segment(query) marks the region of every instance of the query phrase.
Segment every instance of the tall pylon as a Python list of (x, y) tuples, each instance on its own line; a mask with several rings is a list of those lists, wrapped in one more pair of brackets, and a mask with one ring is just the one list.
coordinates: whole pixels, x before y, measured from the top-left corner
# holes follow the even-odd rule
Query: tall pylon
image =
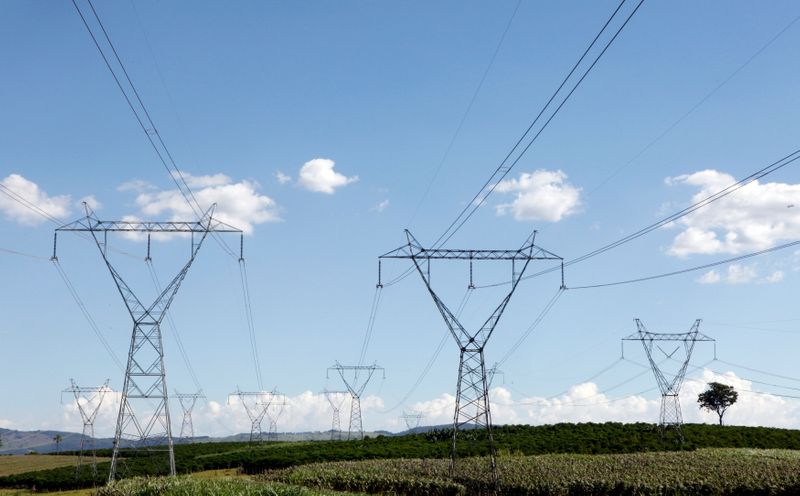
[[(135, 455), (139, 460), (146, 455), (152, 462), (152, 473), (175, 476), (175, 465), (162, 337), (160, 326), (208, 233), (237, 233), (243, 237), (243, 232), (212, 217), (216, 204), (212, 205), (198, 221), (189, 222), (131, 221), (104, 221), (99, 219), (85, 202), (86, 217), (55, 229), (52, 260), (57, 260), (56, 247), (59, 232), (86, 232), (90, 233), (133, 321), (133, 328), (114, 440), (111, 465), (108, 480), (113, 482), (120, 468), (121, 455)], [(190, 235), (191, 243), (189, 260), (152, 303), (148, 305), (140, 301), (112, 263), (108, 255), (108, 232), (121, 232), (133, 235), (147, 235), (147, 261), (150, 257), (150, 234), (165, 235), (183, 233)]]
[(491, 388), (494, 382), (495, 376), (499, 375), (503, 376), (503, 383), (505, 379), (505, 375), (503, 371), (499, 369), (499, 365), (495, 361), (495, 363), (487, 372), (488, 387)]
[[(377, 370), (381, 370), (385, 380), (385, 369), (376, 364), (368, 365), (343, 365), (336, 361), (334, 365), (328, 368), (328, 372), (336, 369), (351, 396), (351, 408), (347, 439), (355, 438), (361, 440), (364, 436), (361, 408), (361, 396), (370, 380)], [(366, 373), (366, 377), (363, 375), (359, 376), (362, 372)]]
[(228, 399), (229, 405), (231, 397), (237, 397), (245, 410), (251, 423), (251, 430), (249, 440), (250, 444), (263, 442), (263, 434), (262, 423), (269, 407), (272, 398), (271, 393), (267, 391), (245, 392), (238, 389), (233, 393), (229, 394)]
[[(680, 333), (656, 333), (648, 331), (640, 319), (636, 318), (637, 331), (621, 340), (624, 341), (640, 341), (644, 349), (661, 393), (661, 406), (659, 420), (659, 427), (663, 438), (668, 429), (674, 430), (678, 442), (682, 443), (684, 439), (682, 428), (683, 421), (680, 405), (679, 395), (696, 342), (716, 342), (713, 338), (699, 332), (701, 319), (697, 319), (688, 331)], [(661, 362), (668, 360), (676, 361), (681, 365), (670, 380), (668, 374), (654, 358), (654, 346), (664, 356)], [(674, 350), (666, 351), (657, 344), (665, 342), (679, 343)], [(679, 359), (674, 357), (683, 345), (683, 353)]]
[(418, 428), (421, 421), (424, 417), (424, 413), (416, 412), (408, 413), (404, 412), (400, 417), (404, 420), (407, 427), (407, 431), (412, 434), (414, 430)]
[(269, 404), (266, 410), (266, 415), (269, 425), (267, 439), (271, 441), (278, 441), (278, 421), (288, 404), (286, 396), (276, 390), (274, 390), (269, 393), (270, 397)]
[(96, 447), (94, 433), (94, 423), (103, 401), (106, 394), (111, 391), (108, 386), (109, 380), (107, 379), (103, 385), (98, 387), (79, 387), (72, 378), (70, 380), (71, 386), (61, 393), (72, 393), (83, 423), (83, 427), (76, 470), (76, 477), (79, 477), (84, 461), (85, 453), (88, 449), (91, 453), (91, 470), (93, 479), (97, 474)]
[(330, 405), (333, 412), (331, 434), (331, 440), (342, 440), (342, 434), (340, 418), (340, 411), (345, 399), (350, 396), (349, 391), (332, 391), (325, 389), (322, 393)]
[(206, 399), (206, 396), (200, 391), (193, 393), (179, 393), (176, 389), (174, 397), (178, 399), (183, 412), (183, 418), (180, 433), (180, 438), (185, 442), (194, 443), (194, 431), (192, 413), (198, 399)]
[[(386, 259), (410, 259), (421, 278), (459, 348), (460, 355), (451, 449), (450, 474), (455, 476), (455, 470), (459, 433), (464, 427), (486, 429), (491, 475), (496, 485), (498, 481), (488, 390), (487, 372), (484, 355), (485, 347), (531, 261), (536, 260), (552, 260), (561, 262), (561, 284), (564, 288), (563, 258), (535, 245), (536, 230), (526, 239), (521, 248), (514, 250), (491, 250), (424, 248), (407, 229), (405, 230), (408, 243), (379, 257), (379, 277), (378, 286), (382, 285), (380, 278), (380, 261)], [(473, 275), (473, 263), (480, 261), (510, 261), (512, 265), (510, 289), (491, 315), (477, 331), (467, 331), (456, 316), (436, 293), (431, 283), (430, 269), (432, 260), (461, 260), (469, 262), (469, 288), (474, 288)]]

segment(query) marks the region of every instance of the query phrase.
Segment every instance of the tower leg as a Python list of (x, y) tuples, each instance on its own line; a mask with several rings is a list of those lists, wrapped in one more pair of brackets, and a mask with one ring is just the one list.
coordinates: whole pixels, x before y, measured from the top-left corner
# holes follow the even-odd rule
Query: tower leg
[(351, 398), (351, 411), (348, 435), (348, 439), (355, 438), (362, 440), (364, 436), (361, 412), (360, 397), (353, 395)]
[(485, 364), (483, 349), (469, 349), (461, 348), (460, 359), (451, 451), (450, 470), (451, 476), (455, 476), (455, 466), (458, 455), (458, 439), (468, 436), (463, 431), (464, 427), (474, 430), (468, 437), (472, 440), (469, 450), (464, 454), (473, 455), (480, 453), (474, 446), (474, 441), (480, 436), (479, 431), (484, 428), (486, 435), (486, 442), (488, 446), (488, 453), (493, 482), (496, 486), (498, 480), (495, 448), (494, 444)]
[(683, 443), (684, 439), (682, 429), (682, 416), (680, 406), (679, 398), (677, 393), (662, 394), (660, 418), (660, 429), (662, 438), (666, 436), (667, 430), (673, 430), (679, 443)]
[(146, 451), (153, 464), (153, 470), (156, 475), (176, 475), (164, 362), (162, 337), (159, 322), (146, 322), (138, 321), (134, 326), (128, 359), (121, 402), (116, 428), (109, 481), (113, 481), (118, 473), (121, 451), (128, 450)]

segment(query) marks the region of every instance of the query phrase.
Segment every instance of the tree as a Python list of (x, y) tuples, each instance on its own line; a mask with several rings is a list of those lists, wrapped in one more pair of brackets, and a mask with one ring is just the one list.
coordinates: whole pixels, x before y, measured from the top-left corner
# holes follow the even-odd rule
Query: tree
[(63, 439), (63, 438), (60, 434), (56, 434), (53, 438), (53, 439), (56, 444), (56, 453), (59, 453), (60, 451), (60, 443)]
[(738, 394), (732, 386), (727, 385), (716, 382), (708, 383), (708, 388), (698, 396), (698, 401), (700, 408), (715, 412), (719, 418), (719, 424), (723, 425), (723, 416), (727, 409), (736, 402), (738, 398)]

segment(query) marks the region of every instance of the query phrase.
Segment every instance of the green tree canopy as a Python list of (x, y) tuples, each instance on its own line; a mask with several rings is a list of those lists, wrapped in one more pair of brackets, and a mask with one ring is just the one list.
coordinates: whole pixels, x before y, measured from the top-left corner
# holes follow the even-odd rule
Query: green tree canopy
[(736, 402), (738, 398), (738, 394), (732, 386), (716, 382), (708, 383), (708, 388), (698, 396), (698, 401), (700, 408), (715, 412), (719, 418), (719, 424), (723, 425), (723, 416), (727, 409)]

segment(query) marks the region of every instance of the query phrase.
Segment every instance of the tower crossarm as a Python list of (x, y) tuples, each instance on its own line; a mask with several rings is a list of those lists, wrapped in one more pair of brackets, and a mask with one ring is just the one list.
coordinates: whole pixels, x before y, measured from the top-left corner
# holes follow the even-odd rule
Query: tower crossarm
[[(337, 361), (334, 365), (328, 368), (328, 371), (333, 370), (337, 371), (344, 383), (349, 393), (354, 397), (360, 397), (368, 384), (371, 378), (377, 370), (381, 370), (385, 379), (385, 369), (376, 364), (370, 365), (342, 365)], [(363, 382), (358, 380), (358, 373), (365, 370), (367, 374), (366, 378)], [(352, 371), (354, 374), (353, 380), (348, 380), (345, 372)]]

